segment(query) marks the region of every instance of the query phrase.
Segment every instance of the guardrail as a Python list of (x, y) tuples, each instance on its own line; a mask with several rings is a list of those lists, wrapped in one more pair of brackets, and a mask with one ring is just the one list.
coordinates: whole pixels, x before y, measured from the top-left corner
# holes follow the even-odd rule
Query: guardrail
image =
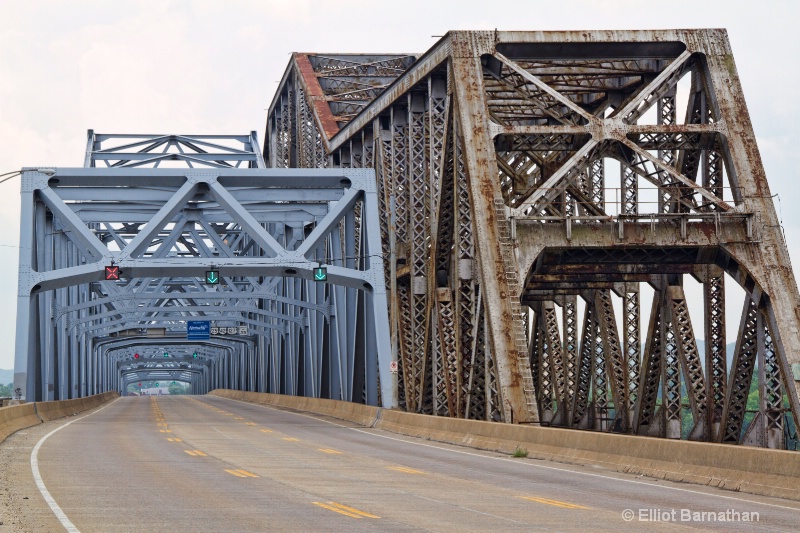
[(17, 431), (48, 421), (77, 414), (99, 406), (119, 396), (115, 390), (104, 393), (83, 398), (69, 400), (45, 402), (34, 402), (8, 406), (0, 408), (0, 443), (9, 436)]
[(575, 464), (596, 465), (612, 470), (663, 479), (707, 485), (754, 494), (785, 498), (800, 501), (800, 453), (790, 451), (593, 432), (547, 427), (508, 424), (421, 415), (340, 401), (218, 389), (209, 394), (217, 396), (276, 407), (287, 408), (324, 415), (391, 432), (448, 443), (511, 454), (517, 446), (528, 449), (528, 457)]

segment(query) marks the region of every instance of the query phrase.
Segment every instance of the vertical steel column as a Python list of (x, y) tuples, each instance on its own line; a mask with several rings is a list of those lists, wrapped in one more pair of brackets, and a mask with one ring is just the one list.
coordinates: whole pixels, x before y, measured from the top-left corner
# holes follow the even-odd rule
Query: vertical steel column
[(681, 379), (680, 358), (674, 330), (675, 326), (672, 319), (670, 299), (665, 295), (661, 310), (661, 323), (664, 354), (662, 384), (662, 408), (664, 419), (664, 437), (674, 439), (680, 439), (682, 435), (682, 412)]
[(707, 398), (708, 402), (707, 411), (709, 415), (709, 439), (716, 441), (718, 437), (726, 396), (727, 368), (725, 310), (725, 286), (724, 273), (717, 266), (708, 266), (703, 282), (704, 296), (705, 326), (705, 359), (706, 381), (708, 388)]
[(578, 361), (576, 389), (571, 409), (572, 413), (571, 424), (582, 429), (587, 429), (595, 423), (594, 417), (590, 415), (590, 392), (592, 387), (595, 346), (595, 339), (594, 294), (590, 296), (584, 296), (584, 320), (581, 334), (580, 349)]
[(762, 445), (774, 449), (781, 449), (785, 448), (784, 437), (784, 424), (783, 401), (784, 391), (780, 374), (780, 369), (772, 340), (772, 335), (764, 319), (758, 331), (763, 331), (763, 350), (759, 343), (759, 384), (760, 412), (764, 421), (764, 441)]
[(429, 357), (430, 343), (430, 317), (428, 303), (428, 284), (427, 265), (429, 254), (428, 246), (429, 234), (427, 227), (430, 213), (428, 185), (428, 154), (426, 150), (426, 126), (429, 119), (426, 109), (426, 94), (413, 92), (408, 95), (407, 162), (408, 210), (407, 251), (409, 271), (409, 325), (411, 330), (406, 337), (411, 342), (408, 352), (412, 359), (412, 366), (416, 372), (414, 385), (417, 396), (417, 410), (428, 413), (432, 411), (431, 398), (431, 373)]
[(693, 420), (693, 426), (688, 436), (691, 440), (708, 440), (707, 394), (701, 359), (698, 353), (693, 329), (684, 293), (682, 286), (670, 286), (667, 290), (667, 296), (670, 300), (671, 320), (676, 339), (682, 369)]
[(561, 422), (569, 427), (573, 426), (575, 399), (580, 380), (580, 367), (578, 337), (577, 295), (568, 295), (563, 298), (562, 305), (562, 323), (564, 331), (564, 364), (565, 384), (564, 407), (563, 413), (565, 417)]
[(525, 337), (520, 318), (515, 317), (512, 301), (518, 301), (519, 294), (513, 294), (505, 277), (506, 267), (516, 262), (511, 253), (507, 259), (500, 241), (499, 224), (506, 221), (498, 220), (495, 201), (503, 202), (497, 181), (498, 171), (494, 156), (494, 149), (485, 126), (488, 122), (483, 98), (481, 54), (491, 51), (488, 45), (492, 38), (490, 31), (478, 38), (455, 32), (451, 35), (453, 79), (459, 104), (457, 110), (466, 145), (471, 148), (463, 154), (469, 182), (472, 220), (477, 234), (476, 242), (481, 265), (481, 286), (488, 326), (487, 343), (496, 359), (502, 401), (509, 404), (508, 422), (537, 422), (537, 410), (532, 384), (528, 395), (523, 384), (531, 380), (524, 341), (522, 347), (517, 346), (517, 337)]

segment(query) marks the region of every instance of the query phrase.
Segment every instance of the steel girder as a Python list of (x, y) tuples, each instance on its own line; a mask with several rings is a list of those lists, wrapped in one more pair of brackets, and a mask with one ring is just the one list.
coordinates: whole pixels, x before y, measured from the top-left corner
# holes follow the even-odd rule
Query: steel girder
[[(195, 393), (221, 387), (342, 399), (391, 406), (393, 402), (387, 311), (374, 172), (367, 170), (266, 170), (254, 136), (103, 136), (91, 134), (86, 168), (24, 169), (22, 189), (22, 218), (15, 381), (29, 400), (64, 399), (115, 389), (124, 392), (128, 375), (164, 371), (192, 383)], [(187, 341), (186, 320), (208, 320), (227, 331), (203, 341)], [(167, 153), (174, 147), (183, 169), (165, 168), (167, 159), (149, 160), (140, 154)], [(121, 281), (105, 281), (104, 267), (111, 264), (121, 267)], [(219, 270), (220, 285), (204, 284), (206, 270)], [(143, 362), (161, 350), (169, 350), (168, 362)], [(319, 266), (328, 269), (326, 282), (314, 281), (313, 270)], [(221, 141), (241, 142), (244, 149), (223, 151)], [(102, 144), (112, 139), (124, 139), (127, 143), (112, 149)], [(108, 168), (93, 167), (96, 161), (113, 161)], [(199, 361), (179, 362), (196, 351)], [(195, 147), (191, 157), (184, 157), (188, 147)], [(248, 329), (240, 336), (239, 325)]]
[[(382, 228), (393, 349), (399, 357), (399, 405), (411, 411), (479, 419), (545, 423), (579, 428), (780, 447), (800, 414), (797, 390), (800, 383), (800, 300), (724, 30), (666, 30), (660, 31), (520, 32), (451, 31), (355, 114), (330, 122), (329, 91), (318, 81), (326, 73), (307, 60), (315, 54), (294, 54), (269, 110), (265, 148), (267, 163), (274, 167), (376, 167)], [(733, 357), (726, 356), (726, 279), (745, 291), (743, 316)], [(689, 314), (687, 274), (701, 285), (703, 331), (695, 331)], [(640, 327), (643, 288), (653, 295), (648, 328)], [(760, 399), (758, 413), (747, 412), (751, 382)], [(704, 354), (697, 339), (704, 337)]]
[[(252, 132), (248, 135), (155, 135), (101, 134), (89, 129), (84, 167), (107, 167), (112, 168), (150, 166), (157, 169), (161, 166), (228, 168), (261, 168), (265, 167), (256, 132)], [(171, 165), (170, 162), (179, 162)]]

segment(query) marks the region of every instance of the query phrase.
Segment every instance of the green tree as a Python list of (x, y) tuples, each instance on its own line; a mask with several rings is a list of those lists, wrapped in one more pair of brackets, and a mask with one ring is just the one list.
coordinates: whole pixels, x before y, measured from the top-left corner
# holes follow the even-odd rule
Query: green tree
[(183, 385), (179, 383), (176, 382), (169, 385), (168, 390), (170, 395), (179, 395), (186, 394), (186, 391)]
[(4, 385), (0, 384), (0, 397), (13, 397), (13, 383), (8, 383), (10, 384)]

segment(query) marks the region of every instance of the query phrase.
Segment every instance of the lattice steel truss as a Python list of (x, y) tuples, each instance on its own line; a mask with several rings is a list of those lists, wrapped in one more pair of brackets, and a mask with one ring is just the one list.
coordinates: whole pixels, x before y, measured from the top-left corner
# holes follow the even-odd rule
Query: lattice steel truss
[[(85, 168), (24, 169), (22, 180), (22, 212), (15, 382), (28, 400), (59, 400), (113, 390), (125, 391), (133, 381), (173, 380), (190, 383), (197, 394), (219, 387), (331, 398), (393, 406), (397, 400), (389, 367), (391, 352), (374, 171), (365, 169), (297, 170), (265, 169), (256, 136), (100, 135), (90, 131)], [(210, 320), (213, 333), (208, 340), (187, 340), (188, 320)], [(105, 281), (104, 268), (111, 264), (121, 268), (121, 281)], [(207, 270), (219, 271), (219, 285), (205, 284)], [(327, 282), (314, 281), (313, 268), (326, 267)]]
[[(378, 183), (393, 348), (400, 360), (400, 405), (411, 411), (479, 419), (531, 422), (678, 438), (784, 446), (784, 430), (798, 419), (797, 387), (800, 379), (800, 301), (724, 29), (660, 31), (512, 32), (451, 31), (410, 66), (404, 55), (348, 56), (294, 54), (271, 106), (267, 123), (266, 160), (271, 167), (376, 167)], [(739, 338), (732, 360), (725, 355), (725, 281), (739, 285), (746, 294)], [(337, 93), (325, 79), (335, 72), (361, 75), (359, 83), (382, 90), (358, 93), (360, 109), (342, 114)], [(691, 317), (684, 280), (687, 274), (702, 284), (703, 317)], [(394, 60), (393, 81), (369, 70), (377, 57)], [(745, 409), (753, 378), (762, 398), (757, 416)], [(648, 329), (639, 307), (653, 294)], [(699, 349), (698, 334), (705, 339), (705, 354)], [(705, 327), (696, 333), (692, 318)]]

